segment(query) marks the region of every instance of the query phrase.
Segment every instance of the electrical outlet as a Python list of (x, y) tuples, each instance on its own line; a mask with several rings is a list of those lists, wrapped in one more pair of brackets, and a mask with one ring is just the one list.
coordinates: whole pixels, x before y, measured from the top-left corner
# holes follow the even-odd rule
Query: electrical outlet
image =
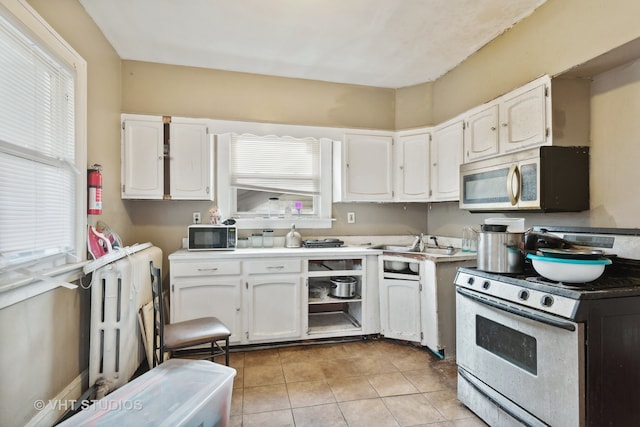
[(347, 217), (347, 222), (350, 224), (352, 224), (356, 222), (355, 212), (348, 212)]
[(193, 212), (192, 215), (192, 222), (195, 224), (200, 224), (201, 220), (201, 213), (199, 212)]

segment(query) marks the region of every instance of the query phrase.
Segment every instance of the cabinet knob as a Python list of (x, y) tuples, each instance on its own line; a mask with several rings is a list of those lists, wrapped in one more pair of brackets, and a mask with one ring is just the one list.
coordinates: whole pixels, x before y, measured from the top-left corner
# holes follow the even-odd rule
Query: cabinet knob
[(507, 123), (502, 123), (501, 126), (503, 127), (507, 127)]
[(494, 127), (493, 125), (491, 128), (492, 131), (495, 131), (496, 129), (495, 125)]

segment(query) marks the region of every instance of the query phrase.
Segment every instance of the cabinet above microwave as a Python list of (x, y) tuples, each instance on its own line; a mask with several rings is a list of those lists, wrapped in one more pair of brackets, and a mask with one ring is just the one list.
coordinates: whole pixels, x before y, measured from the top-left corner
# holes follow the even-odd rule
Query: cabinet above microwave
[(520, 210), (550, 212), (577, 212), (589, 209), (589, 147), (569, 147), (543, 146), (524, 151), (480, 161), (460, 165), (460, 208), (477, 212), (495, 212)]

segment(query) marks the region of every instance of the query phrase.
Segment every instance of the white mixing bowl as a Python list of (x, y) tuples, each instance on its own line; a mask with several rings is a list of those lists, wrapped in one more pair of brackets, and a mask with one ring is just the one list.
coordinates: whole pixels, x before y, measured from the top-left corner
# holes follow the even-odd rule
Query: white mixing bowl
[(565, 258), (561, 258), (529, 254), (526, 256), (532, 260), (532, 264), (537, 273), (546, 278), (555, 281), (570, 283), (582, 283), (594, 281), (602, 275), (606, 266), (613, 262), (607, 258), (603, 258), (592, 260), (586, 260)]

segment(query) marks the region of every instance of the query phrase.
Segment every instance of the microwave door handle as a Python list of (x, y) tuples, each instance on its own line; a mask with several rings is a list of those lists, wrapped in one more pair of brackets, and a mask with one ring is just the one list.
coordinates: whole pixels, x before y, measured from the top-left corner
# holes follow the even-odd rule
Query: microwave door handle
[[(521, 185), (520, 172), (517, 164), (512, 164), (509, 170), (507, 180), (507, 193), (509, 197), (510, 202), (512, 206), (516, 205), (520, 196), (520, 187)], [(513, 181), (515, 175), (517, 182), (516, 190), (514, 194)]]

